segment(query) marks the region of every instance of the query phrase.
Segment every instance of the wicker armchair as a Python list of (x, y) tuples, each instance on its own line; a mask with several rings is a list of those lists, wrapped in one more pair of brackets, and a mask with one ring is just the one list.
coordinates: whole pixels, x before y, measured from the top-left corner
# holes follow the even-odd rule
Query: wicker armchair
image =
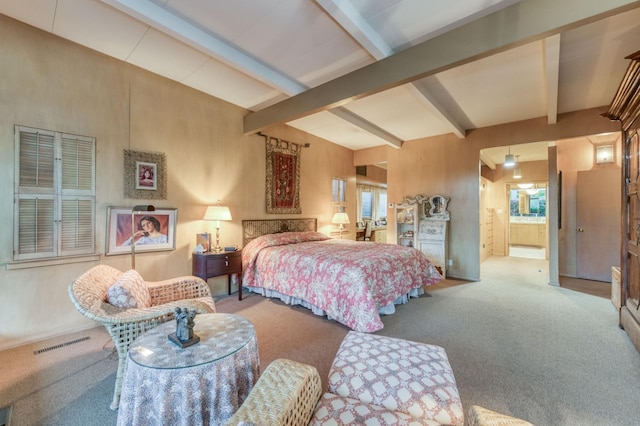
[(263, 372), (247, 398), (236, 412), (227, 422), (227, 426), (251, 425), (270, 426), (290, 426), (307, 425), (311, 419), (318, 401), (322, 393), (322, 387), (320, 377), (315, 367), (285, 359), (276, 359), (270, 363)]
[(127, 352), (132, 343), (140, 334), (160, 324), (173, 319), (175, 307), (185, 307), (198, 313), (215, 313), (215, 304), (207, 284), (204, 280), (194, 276), (184, 276), (157, 282), (146, 282), (151, 299), (151, 307), (145, 308), (120, 309), (106, 302), (107, 289), (124, 273), (108, 265), (98, 265), (86, 272), (70, 284), (68, 288), (70, 299), (81, 314), (104, 325), (113, 340), (119, 359), (113, 399), (110, 408), (114, 410), (118, 408), (123, 375)]
[(469, 410), (468, 421), (469, 426), (533, 426), (532, 424), (524, 420), (513, 417), (492, 411), (480, 406), (472, 405)]

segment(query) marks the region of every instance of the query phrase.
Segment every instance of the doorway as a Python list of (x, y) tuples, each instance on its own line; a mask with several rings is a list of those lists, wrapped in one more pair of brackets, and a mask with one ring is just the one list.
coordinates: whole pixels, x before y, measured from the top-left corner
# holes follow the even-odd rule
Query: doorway
[(509, 225), (507, 238), (508, 256), (515, 257), (537, 259), (548, 259), (548, 226), (547, 207), (548, 203), (547, 192), (547, 181), (543, 182), (533, 182), (511, 183), (507, 184), (507, 197), (509, 216)]
[[(482, 263), (492, 257), (503, 257), (505, 261), (522, 262), (522, 266), (544, 271), (544, 276), (548, 278), (550, 254), (549, 245), (549, 221), (550, 199), (553, 193), (549, 187), (549, 143), (544, 142), (507, 147), (492, 148), (481, 151), (481, 193), (480, 197), (481, 217), (481, 277), (482, 275)], [(517, 163), (510, 167), (503, 165), (510, 152), (515, 158)]]

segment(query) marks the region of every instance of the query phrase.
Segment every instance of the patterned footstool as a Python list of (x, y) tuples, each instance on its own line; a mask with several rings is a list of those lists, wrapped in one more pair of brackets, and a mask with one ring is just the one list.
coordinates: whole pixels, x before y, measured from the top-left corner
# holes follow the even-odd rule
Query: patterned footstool
[(310, 426), (374, 425), (379, 426), (437, 426), (441, 424), (434, 420), (422, 419), (418, 419), (402, 412), (392, 411), (380, 406), (365, 403), (356, 399), (344, 397), (329, 393), (325, 393), (319, 401), (309, 425)]
[(422, 421), (432, 420), (440, 424), (457, 425), (464, 425), (464, 413), (453, 373), (445, 351), (442, 347), (407, 340), (351, 331), (347, 334), (336, 355), (329, 373), (328, 384), (329, 392), (340, 396), (383, 407), (389, 410), (407, 414)]

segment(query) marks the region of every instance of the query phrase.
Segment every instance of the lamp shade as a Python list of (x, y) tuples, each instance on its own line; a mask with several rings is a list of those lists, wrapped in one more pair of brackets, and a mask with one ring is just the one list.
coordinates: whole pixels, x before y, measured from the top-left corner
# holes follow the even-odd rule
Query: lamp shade
[(521, 168), (515, 168), (514, 170), (513, 177), (514, 179), (518, 179), (522, 178)]
[(232, 220), (231, 214), (229, 208), (225, 206), (208, 206), (204, 216), (203, 220), (219, 221), (224, 220), (224, 221), (228, 220)]
[(337, 212), (339, 213), (335, 213), (332, 219), (332, 223), (335, 224), (349, 224), (350, 222), (347, 213), (341, 212)]
[(505, 156), (505, 160), (503, 166), (506, 167), (511, 167), (515, 166), (515, 156), (512, 154), (508, 154), (506, 155)]

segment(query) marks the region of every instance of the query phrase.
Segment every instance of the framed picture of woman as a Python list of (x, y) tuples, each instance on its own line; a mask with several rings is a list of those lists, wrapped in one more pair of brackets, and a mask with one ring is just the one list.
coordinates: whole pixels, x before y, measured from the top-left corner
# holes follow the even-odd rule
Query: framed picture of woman
[(131, 253), (131, 246), (135, 243), (135, 252), (175, 250), (175, 241), (177, 214), (177, 209), (159, 209), (147, 212), (137, 212), (132, 215), (132, 209), (124, 207), (108, 207), (107, 222), (106, 255), (125, 254)]
[(157, 166), (155, 163), (136, 161), (136, 181), (135, 188), (143, 190), (157, 190)]

